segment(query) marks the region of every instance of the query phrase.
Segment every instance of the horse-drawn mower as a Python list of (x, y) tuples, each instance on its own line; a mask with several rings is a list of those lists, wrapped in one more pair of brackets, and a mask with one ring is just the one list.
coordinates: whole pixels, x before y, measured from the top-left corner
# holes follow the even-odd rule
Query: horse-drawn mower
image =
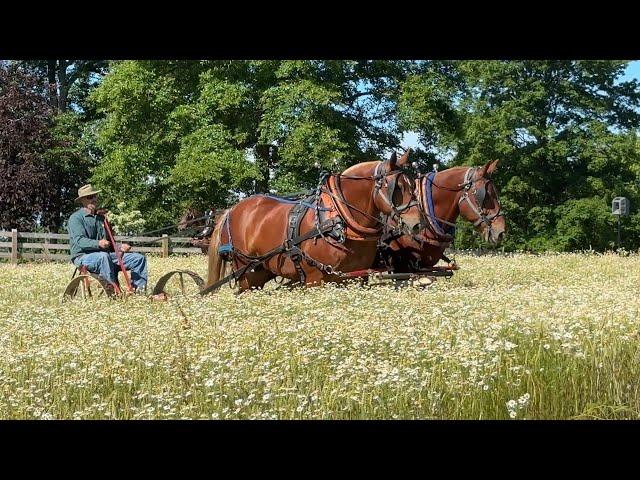
[[(210, 209), (204, 216), (179, 223), (185, 225), (205, 218), (202, 231), (193, 237), (191, 243), (208, 255), (208, 281), (191, 270), (176, 270), (163, 274), (153, 289), (154, 298), (175, 293), (207, 295), (227, 284), (238, 284), (240, 293), (251, 288), (261, 288), (270, 280), (283, 278), (282, 286), (315, 285), (330, 281), (360, 280), (371, 285), (388, 283), (400, 288), (407, 286), (425, 287), (442, 277), (450, 278), (459, 267), (444, 254), (454, 239), (456, 219), (461, 216), (474, 225), (487, 241), (497, 245), (504, 237), (505, 221), (491, 176), (498, 162), (489, 162), (482, 167), (456, 167), (440, 172), (434, 171), (410, 181), (403, 168), (407, 161), (408, 151), (397, 161), (395, 154), (387, 161), (359, 163), (339, 174), (322, 173), (316, 189), (297, 196), (278, 197), (268, 194), (259, 194), (245, 199), (218, 215)], [(111, 296), (122, 292), (118, 285), (108, 285), (95, 275), (83, 272), (72, 280), (64, 294), (70, 298), (81, 292), (84, 297), (92, 296), (88, 282), (96, 281), (99, 294)], [(130, 289), (126, 271), (119, 255), (119, 265)], [(225, 276), (225, 270), (230, 264), (232, 272)], [(447, 265), (436, 265), (443, 259)]]
[[(261, 288), (267, 281), (278, 278), (289, 279), (283, 286), (312, 285), (330, 281), (360, 280), (371, 284), (392, 283), (398, 288), (406, 286), (427, 286), (440, 277), (450, 278), (458, 267), (439, 251), (436, 262), (421, 265), (418, 258), (403, 266), (383, 259), (374, 263), (376, 255), (382, 258), (390, 243), (403, 236), (415, 238), (423, 245), (419, 233), (430, 226), (424, 219), (422, 202), (416, 198), (413, 183), (399, 166), (406, 162), (408, 152), (396, 163), (395, 155), (386, 162), (366, 162), (355, 166), (340, 174), (321, 174), (317, 189), (296, 196), (278, 197), (264, 193), (249, 197), (217, 217), (215, 228), (209, 228), (208, 235), (197, 238), (198, 245), (209, 247), (209, 284), (198, 292), (202, 295), (210, 294), (226, 284), (239, 284), (240, 292), (253, 288)], [(154, 296), (165, 292), (165, 286), (171, 278), (187, 273), (201, 286), (200, 279), (191, 272), (173, 271), (162, 276), (153, 290)], [(449, 263), (445, 266), (434, 266), (441, 257)], [(224, 276), (225, 266), (231, 264), (232, 272)], [(364, 179), (369, 181), (368, 190), (362, 187)], [(237, 221), (243, 226), (235, 227)]]

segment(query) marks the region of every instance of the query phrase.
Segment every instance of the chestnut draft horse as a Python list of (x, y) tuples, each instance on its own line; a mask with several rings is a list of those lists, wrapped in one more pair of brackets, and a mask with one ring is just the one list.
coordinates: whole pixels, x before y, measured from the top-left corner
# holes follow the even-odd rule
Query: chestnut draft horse
[[(377, 249), (377, 241), (390, 218), (408, 235), (419, 233), (422, 216), (415, 194), (412, 181), (402, 170), (408, 159), (408, 150), (399, 160), (394, 153), (389, 160), (364, 162), (350, 167), (341, 174), (325, 175), (314, 194), (304, 199), (296, 201), (260, 194), (244, 199), (228, 210), (218, 219), (210, 242), (207, 287), (199, 293), (203, 295), (215, 290), (229, 279), (238, 279), (239, 293), (251, 288), (260, 288), (268, 281), (278, 276), (291, 279), (291, 284), (315, 285), (328, 281), (342, 281), (342, 272), (369, 268), (373, 263)], [(234, 273), (221, 280), (225, 262), (232, 262)]]
[(398, 272), (413, 272), (433, 266), (441, 259), (449, 261), (443, 253), (451, 244), (455, 234), (455, 223), (459, 215), (471, 222), (487, 242), (497, 245), (504, 239), (506, 224), (492, 176), (499, 162), (499, 160), (489, 162), (482, 167), (455, 167), (439, 172), (431, 172), (416, 179), (416, 195), (419, 199), (421, 208), (427, 220), (426, 224), (418, 236), (406, 234), (386, 242), (387, 246), (381, 252), (382, 260)]

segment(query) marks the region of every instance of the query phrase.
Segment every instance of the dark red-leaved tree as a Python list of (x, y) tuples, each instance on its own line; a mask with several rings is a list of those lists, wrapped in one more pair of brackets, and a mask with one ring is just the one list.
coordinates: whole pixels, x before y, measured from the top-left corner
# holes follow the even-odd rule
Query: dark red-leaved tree
[(53, 112), (35, 78), (14, 65), (4, 66), (0, 65), (0, 229), (17, 228), (21, 230), (32, 230), (38, 227), (57, 227), (59, 222), (60, 200), (57, 195), (58, 173), (46, 159), (45, 153), (55, 145), (50, 132)]

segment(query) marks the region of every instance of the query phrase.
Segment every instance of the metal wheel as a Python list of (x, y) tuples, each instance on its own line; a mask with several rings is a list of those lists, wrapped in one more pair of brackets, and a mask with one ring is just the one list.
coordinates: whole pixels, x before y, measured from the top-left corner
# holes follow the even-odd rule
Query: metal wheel
[[(205, 282), (196, 272), (185, 270), (176, 270), (167, 273), (160, 278), (153, 289), (152, 295), (157, 295), (163, 293), (167, 294), (168, 296), (177, 295), (189, 295), (198, 293), (205, 287)], [(188, 280), (190, 277), (191, 281)]]
[(75, 276), (67, 286), (62, 296), (62, 302), (77, 298), (81, 298), (84, 300), (88, 300), (96, 298), (114, 297), (115, 293), (114, 286), (96, 274), (89, 273)]

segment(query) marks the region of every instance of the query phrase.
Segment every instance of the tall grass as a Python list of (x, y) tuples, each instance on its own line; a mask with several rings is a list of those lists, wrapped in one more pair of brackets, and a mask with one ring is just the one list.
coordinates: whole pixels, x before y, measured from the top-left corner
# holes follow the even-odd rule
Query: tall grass
[[(143, 297), (60, 304), (59, 299), (73, 269), (67, 264), (0, 265), (0, 418), (121, 419), (205, 418), (256, 419), (509, 419), (636, 418), (640, 416), (639, 284), (640, 256), (567, 254), (561, 255), (494, 257), (459, 256), (460, 269), (451, 280), (440, 280), (425, 290), (382, 287), (336, 286), (294, 291), (268, 289), (236, 297), (228, 287), (212, 297), (173, 297), (168, 303), (153, 303)], [(150, 259), (152, 282), (169, 269), (186, 268), (205, 274), (206, 260), (201, 257)]]

